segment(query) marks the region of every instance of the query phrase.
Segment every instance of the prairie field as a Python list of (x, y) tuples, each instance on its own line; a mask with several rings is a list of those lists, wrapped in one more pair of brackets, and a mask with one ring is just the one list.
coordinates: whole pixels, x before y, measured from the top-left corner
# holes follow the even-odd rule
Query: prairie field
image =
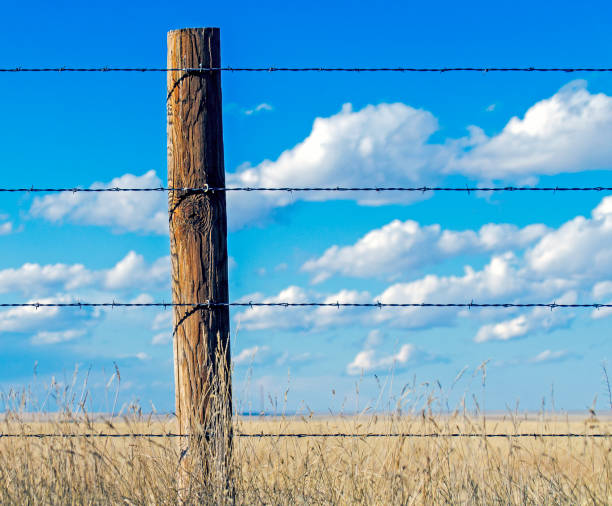
[[(612, 420), (608, 417), (553, 414), (510, 414), (483, 416), (460, 414), (435, 415), (424, 410), (418, 414), (381, 413), (340, 416), (261, 416), (235, 417), (233, 447), (226, 466), (208, 458), (210, 444), (177, 437), (109, 437), (121, 434), (168, 434), (177, 431), (172, 417), (145, 416), (137, 411), (127, 416), (111, 417), (59, 413), (52, 415), (5, 413), (0, 431), (13, 437), (0, 437), (0, 503), (6, 504), (451, 504), (612, 504), (612, 438), (588, 436), (612, 433)], [(329, 434), (325, 437), (252, 437), (259, 434)], [(64, 434), (70, 437), (24, 437), (29, 434)], [(345, 437), (337, 434), (377, 434), (377, 437)], [(540, 436), (574, 432), (582, 437)], [(103, 437), (71, 437), (78, 434), (97, 434)], [(509, 436), (488, 438), (483, 434), (505, 434)]]

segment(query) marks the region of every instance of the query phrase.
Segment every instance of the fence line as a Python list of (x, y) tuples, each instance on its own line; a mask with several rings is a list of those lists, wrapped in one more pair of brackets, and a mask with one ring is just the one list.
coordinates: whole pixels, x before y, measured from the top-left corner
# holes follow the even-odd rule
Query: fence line
[[(307, 438), (311, 437), (334, 438), (381, 438), (385, 437), (402, 438), (512, 438), (516, 437), (523, 438), (611, 438), (612, 434), (606, 433), (595, 433), (591, 434), (575, 433), (465, 433), (367, 433), (360, 434), (356, 433), (235, 433), (234, 437), (251, 438)], [(46, 438), (137, 438), (185, 438), (191, 436), (188, 434), (164, 433), (74, 433), (63, 434), (59, 433), (42, 433), (28, 434), (10, 433), (0, 434), (0, 438), (35, 438), (39, 439)], [(210, 437), (214, 434), (206, 434)]]
[[(612, 72), (612, 68), (593, 67), (381, 67), (236, 67), (225, 66), (208, 68), (159, 68), (143, 67), (135, 68), (101, 67), (78, 68), (74, 67), (16, 68), (0, 68), (0, 73), (99, 72), (165, 73), (170, 72), (184, 72), (184, 77), (213, 72), (289, 72), (330, 72), (363, 73), (386, 72), (394, 73), (499, 72), (559, 72), (563, 73), (592, 72), (600, 73)], [(49, 307), (67, 308), (104, 307), (112, 308), (119, 307), (189, 307), (192, 312), (227, 307), (303, 307), (404, 308), (547, 308), (551, 310), (558, 308), (612, 308), (612, 304), (589, 303), (584, 304), (530, 303), (427, 303), (411, 303), (269, 302), (216, 302), (212, 301), (183, 303), (163, 302), (139, 303), (124, 303), (112, 301), (99, 303), (89, 302), (56, 303), (50, 302), (0, 303), (1, 308), (31, 307), (35, 309)], [(149, 188), (0, 188), (2, 193), (55, 193), (64, 192), (81, 193), (116, 192), (182, 192), (195, 193), (240, 191), (285, 192), (364, 192), (368, 191), (385, 192), (498, 192), (567, 192), (612, 191), (612, 187), (536, 187), (532, 186), (478, 187), (436, 187), (432, 186), (410, 187), (221, 187), (206, 187), (182, 188), (165, 187)], [(609, 433), (482, 433), (349, 433), (337, 432), (333, 433), (234, 433), (237, 438), (380, 438), (385, 437), (404, 438), (611, 438)], [(1, 438), (186, 438), (189, 434), (173, 433), (33, 433), (29, 434), (9, 433), (0, 433)]]
[(197, 310), (202, 310), (226, 307), (282, 307), (286, 308), (293, 307), (324, 307), (341, 308), (345, 307), (364, 308), (440, 308), (542, 308), (548, 308), (552, 310), (558, 308), (612, 308), (612, 304), (592, 303), (577, 304), (539, 303), (477, 303), (473, 302), (465, 303), (389, 303), (375, 302), (371, 303), (309, 302), (215, 302), (207, 301), (202, 303), (189, 302), (185, 303), (162, 302), (144, 303), (132, 303), (110, 302), (96, 303), (84, 302), (62, 303), (40, 303), (36, 302), (22, 303), (0, 303), (0, 307), (32, 307), (37, 309), (47, 307), (71, 307), (75, 308), (94, 307), (162, 307), (166, 309), (170, 307), (187, 307)]
[(277, 67), (273, 66), (253, 67), (238, 67), (224, 66), (226, 67), (194, 68), (161, 68), (145, 67), (131, 68), (109, 67), (87, 67), (83, 68), (67, 67), (53, 67), (31, 68), (26, 67), (0, 68), (0, 72), (7, 73), (30, 72), (134, 72), (138, 73), (153, 72), (178, 72), (197, 73), (218, 71), (225, 72), (350, 72), (359, 73), (364, 72), (369, 73), (373, 72), (426, 73), (469, 72), (487, 73), (492, 72), (562, 72), (566, 73), (585, 72), (612, 72), (612, 68), (596, 67)]
[(443, 192), (464, 192), (468, 193), (475, 192), (525, 192), (529, 191), (556, 192), (594, 192), (612, 191), (612, 187), (595, 186), (591, 187), (542, 187), (524, 186), (518, 187), (514, 186), (494, 187), (441, 187), (431, 186), (409, 187), (278, 187), (212, 187), (208, 186), (198, 187), (161, 187), (134, 188), (120, 187), (96, 188), (37, 188), (33, 187), (27, 188), (0, 188), (0, 193), (58, 193), (62, 192), (81, 193), (120, 192), (183, 192), (202, 193), (220, 191), (229, 192), (234, 191), (255, 192), (259, 191), (266, 192), (307, 192), (311, 191), (324, 192), (350, 192), (354, 191), (363, 192), (373, 191), (378, 192), (418, 192), (422, 193), (438, 191)]

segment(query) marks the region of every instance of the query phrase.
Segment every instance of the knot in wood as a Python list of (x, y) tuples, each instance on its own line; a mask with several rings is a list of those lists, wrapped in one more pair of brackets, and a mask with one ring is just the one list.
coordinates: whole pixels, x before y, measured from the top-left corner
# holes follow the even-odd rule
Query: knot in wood
[(182, 229), (187, 229), (192, 232), (198, 232), (202, 233), (209, 230), (215, 214), (215, 207), (211, 200), (215, 196), (203, 194), (192, 194), (178, 198), (171, 218), (175, 227), (179, 227)]

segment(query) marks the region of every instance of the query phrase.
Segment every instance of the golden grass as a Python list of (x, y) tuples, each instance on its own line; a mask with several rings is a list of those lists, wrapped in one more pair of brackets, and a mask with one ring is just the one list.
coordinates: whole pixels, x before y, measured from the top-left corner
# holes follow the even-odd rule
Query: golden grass
[[(406, 386), (385, 413), (380, 407), (386, 386), (382, 385), (375, 406), (356, 415), (247, 417), (236, 416), (229, 421), (228, 396), (222, 382), (226, 375), (211, 375), (211, 392), (206, 431), (218, 435), (208, 440), (204, 438), (139, 437), (135, 435), (176, 433), (176, 418), (143, 414), (136, 405), (121, 416), (94, 416), (85, 412), (86, 380), (79, 395), (74, 386), (53, 385), (42, 406), (51, 398), (63, 409), (53, 414), (36, 414), (37, 406), (28, 391), (0, 396), (6, 412), (0, 422), (0, 433), (17, 436), (0, 438), (0, 504), (412, 504), (612, 504), (612, 417), (597, 416), (592, 408), (588, 416), (564, 415), (553, 412), (527, 415), (516, 412), (485, 417), (478, 406), (485, 404), (486, 372), (484, 363), (474, 374), (482, 375), (482, 403), (473, 397), (476, 412), (468, 414), (464, 399), (453, 413), (448, 409), (448, 395), (440, 387), (420, 393), (413, 387)], [(39, 433), (67, 435), (97, 434), (105, 437), (27, 437)], [(243, 437), (250, 434), (309, 434), (313, 437)], [(575, 433), (583, 437), (543, 437), (543, 434)], [(359, 437), (319, 437), (323, 434), (359, 434)], [(484, 434), (503, 434), (508, 437), (490, 438)], [(235, 436), (232, 443), (228, 437), (230, 426)], [(537, 436), (518, 437), (526, 432)], [(129, 437), (108, 437), (121, 433)], [(447, 437), (451, 432), (463, 437)], [(375, 433), (385, 437), (367, 437)], [(428, 434), (436, 437), (413, 437)]]
[[(199, 467), (193, 466), (177, 481), (181, 448), (177, 438), (16, 438), (0, 438), (0, 502), (14, 504), (175, 504), (180, 501), (190, 504), (612, 504), (612, 438), (445, 438), (388, 437), (384, 438), (235, 438), (230, 472), (224, 477), (216, 472), (207, 480)], [(460, 414), (435, 416), (423, 411), (417, 416), (371, 414), (329, 417), (241, 417), (234, 420), (235, 433), (438, 433), (458, 432), (475, 434), (490, 433), (612, 433), (611, 419), (552, 416), (524, 416), (470, 417)], [(0, 428), (1, 433), (165, 433), (175, 431), (173, 419), (132, 415), (108, 420), (65, 414), (40, 416), (7, 414)], [(192, 441), (182, 462), (198, 454)]]

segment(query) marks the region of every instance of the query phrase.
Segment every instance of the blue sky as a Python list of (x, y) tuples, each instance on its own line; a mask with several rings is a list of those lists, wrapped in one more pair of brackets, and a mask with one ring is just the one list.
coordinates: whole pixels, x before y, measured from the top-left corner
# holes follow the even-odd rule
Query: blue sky
[[(612, 77), (605, 74), (382, 74), (226, 74), (222, 74), (226, 170), (231, 183), (330, 185), (514, 184), (612, 186)], [(231, 300), (317, 300), (413, 302), (609, 302), (612, 297), (609, 250), (612, 245), (612, 202), (599, 193), (512, 194), (484, 198), (474, 195), (393, 196), (327, 195), (317, 201), (285, 196), (232, 195), (228, 202)], [(542, 3), (440, 2), (430, 4), (343, 2), (239, 2), (229, 6), (196, 2), (90, 2), (86, 4), (33, 2), (6, 6), (1, 24), (2, 66), (165, 66), (167, 30), (195, 26), (220, 26), (223, 64), (235, 66), (610, 66), (609, 4), (595, 1), (579, 10), (568, 2), (556, 2), (554, 10)], [(289, 411), (305, 406), (318, 411), (355, 407), (355, 384), (359, 384), (361, 404), (379, 396), (375, 376), (388, 379), (391, 368), (396, 391), (407, 383), (441, 383), (446, 392), (464, 366), (468, 371), (449, 395), (453, 403), (480, 387), (470, 379), (478, 366), (487, 359), (487, 409), (502, 410), (518, 401), (524, 409), (538, 409), (554, 387), (556, 408), (579, 410), (593, 402), (606, 409), (601, 364), (610, 355), (609, 316), (605, 311), (385, 311), (281, 309), (232, 313), (235, 387), (242, 408), (260, 409), (260, 396), (280, 399), (289, 387)], [(166, 179), (165, 74), (24, 74), (0, 75), (3, 186), (88, 186), (95, 184), (158, 186)], [(0, 301), (55, 300), (169, 300), (165, 195), (108, 195), (102, 197), (3, 195), (0, 206)], [(172, 410), (174, 398), (168, 310), (8, 312), (0, 313), (0, 383), (3, 389), (70, 381), (77, 365), (82, 379), (89, 368), (94, 410), (107, 409), (104, 391), (117, 363), (121, 372), (121, 402), (137, 399), (162, 411)]]

